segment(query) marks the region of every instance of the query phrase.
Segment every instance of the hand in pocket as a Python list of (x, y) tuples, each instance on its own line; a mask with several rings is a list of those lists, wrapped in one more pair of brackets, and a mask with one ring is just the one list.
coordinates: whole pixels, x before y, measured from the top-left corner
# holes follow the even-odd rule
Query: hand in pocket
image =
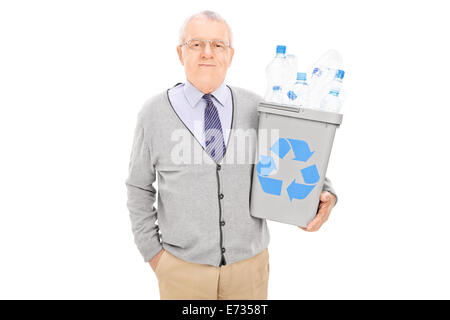
[(163, 249), (155, 255), (149, 262), (150, 265), (154, 272), (156, 270), (157, 266), (162, 255), (165, 250)]

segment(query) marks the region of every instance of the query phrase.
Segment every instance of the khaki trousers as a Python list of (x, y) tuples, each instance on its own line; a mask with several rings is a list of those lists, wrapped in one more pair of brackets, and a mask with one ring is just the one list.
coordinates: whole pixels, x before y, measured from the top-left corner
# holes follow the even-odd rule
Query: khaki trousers
[(267, 248), (258, 254), (248, 259), (229, 264), (219, 267), (209, 265), (187, 262), (178, 258), (165, 250), (161, 256), (155, 269), (155, 273), (158, 280), (161, 300), (228, 300), (232, 299), (239, 300), (267, 300), (269, 272), (269, 256)]

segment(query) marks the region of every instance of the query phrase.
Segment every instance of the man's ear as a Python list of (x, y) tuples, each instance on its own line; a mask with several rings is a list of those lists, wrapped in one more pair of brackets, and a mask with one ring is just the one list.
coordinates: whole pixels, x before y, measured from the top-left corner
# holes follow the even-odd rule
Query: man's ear
[(182, 49), (180, 45), (177, 46), (177, 51), (179, 58), (180, 61), (183, 66), (184, 66), (183, 56)]
[(234, 54), (234, 48), (230, 48), (230, 53), (229, 62), (229, 66), (231, 66), (232, 61)]

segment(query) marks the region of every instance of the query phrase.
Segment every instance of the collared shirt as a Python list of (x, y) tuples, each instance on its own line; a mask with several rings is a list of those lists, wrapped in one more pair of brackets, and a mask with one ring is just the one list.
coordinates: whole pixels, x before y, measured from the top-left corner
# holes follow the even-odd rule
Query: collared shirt
[[(173, 107), (180, 118), (203, 147), (205, 147), (204, 126), (204, 113), (207, 105), (205, 99), (202, 99), (204, 93), (198, 89), (188, 81), (186, 79), (186, 82), (169, 89), (169, 98)], [(225, 147), (227, 145), (230, 133), (233, 110), (231, 92), (224, 82), (210, 94), (213, 96), (213, 102), (218, 112), (224, 136)]]

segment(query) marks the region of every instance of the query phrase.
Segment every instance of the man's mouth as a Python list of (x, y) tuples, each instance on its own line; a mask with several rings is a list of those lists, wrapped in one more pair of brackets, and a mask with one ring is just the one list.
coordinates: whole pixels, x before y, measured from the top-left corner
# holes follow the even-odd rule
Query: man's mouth
[(207, 64), (199, 64), (199, 66), (204, 67), (215, 67), (215, 65)]

